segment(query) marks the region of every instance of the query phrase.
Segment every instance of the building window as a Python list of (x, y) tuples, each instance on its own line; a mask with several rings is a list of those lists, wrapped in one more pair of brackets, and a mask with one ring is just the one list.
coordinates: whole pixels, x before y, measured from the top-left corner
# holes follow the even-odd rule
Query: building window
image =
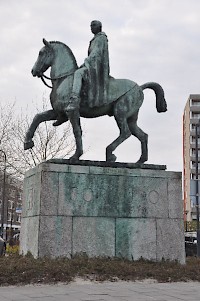
[(17, 222), (21, 223), (21, 214), (18, 214), (16, 220)]
[(22, 193), (20, 192), (18, 192), (18, 200), (22, 200)]
[(22, 205), (21, 201), (20, 203), (19, 201), (16, 206), (16, 208), (20, 208), (21, 210)]
[[(190, 142), (192, 143), (196, 143), (196, 137), (194, 136), (190, 136)], [(200, 143), (200, 138), (198, 136), (198, 146)]]
[[(196, 163), (194, 162), (192, 162), (192, 168), (196, 168)], [(200, 171), (200, 163), (198, 163), (198, 168)]]
[(192, 112), (192, 118), (196, 118), (199, 119), (200, 117), (200, 113), (198, 112)]
[(13, 205), (14, 201), (8, 200), (8, 209), (12, 209), (11, 210), (13, 209)]
[(16, 190), (11, 188), (10, 191), (9, 195), (13, 198), (15, 198), (16, 192)]
[(192, 99), (191, 104), (191, 105), (200, 106), (200, 99)]
[(12, 213), (10, 212), (8, 212), (8, 221), (11, 221), (12, 217)]
[[(193, 147), (191, 154), (192, 156), (196, 156), (196, 151)], [(198, 148), (198, 157), (200, 157), (200, 150)], [(191, 151), (191, 150), (190, 149), (190, 151)]]

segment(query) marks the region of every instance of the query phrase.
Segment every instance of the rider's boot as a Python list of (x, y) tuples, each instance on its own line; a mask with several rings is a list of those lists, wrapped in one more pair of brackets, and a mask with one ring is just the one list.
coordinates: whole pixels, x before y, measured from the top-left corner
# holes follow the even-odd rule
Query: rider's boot
[(72, 92), (71, 96), (70, 97), (69, 102), (66, 109), (68, 111), (73, 111), (79, 109), (80, 100), (80, 96), (77, 94)]

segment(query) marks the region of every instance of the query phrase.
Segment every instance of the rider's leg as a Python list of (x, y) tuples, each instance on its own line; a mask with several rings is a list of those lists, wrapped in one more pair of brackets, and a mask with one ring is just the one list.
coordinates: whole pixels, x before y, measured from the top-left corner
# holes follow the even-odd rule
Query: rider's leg
[(79, 109), (80, 99), (80, 94), (82, 86), (82, 82), (86, 74), (87, 70), (87, 68), (85, 67), (81, 67), (81, 68), (75, 71), (74, 75), (72, 91), (69, 103), (66, 109), (68, 110), (66, 111), (72, 111), (76, 109)]

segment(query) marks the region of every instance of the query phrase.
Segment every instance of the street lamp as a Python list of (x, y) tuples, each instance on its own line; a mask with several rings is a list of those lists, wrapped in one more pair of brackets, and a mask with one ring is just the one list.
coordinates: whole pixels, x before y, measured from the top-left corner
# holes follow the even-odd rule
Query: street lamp
[(5, 235), (4, 234), (4, 216), (5, 200), (5, 192), (6, 176), (6, 153), (2, 150), (0, 148), (0, 153), (1, 151), (4, 157), (4, 163), (3, 178), (2, 196), (2, 205), (1, 220), (1, 236)]
[(188, 228), (187, 215), (189, 211), (187, 210), (184, 211), (185, 215), (185, 232), (188, 232)]
[(196, 181), (196, 210), (197, 228), (197, 256), (200, 257), (200, 233), (199, 216), (199, 184), (198, 186), (199, 179), (198, 175), (199, 171), (198, 166), (198, 139), (200, 136), (199, 130), (200, 124), (200, 119), (197, 124), (195, 126), (195, 148), (196, 154), (195, 161), (196, 173), (195, 171)]

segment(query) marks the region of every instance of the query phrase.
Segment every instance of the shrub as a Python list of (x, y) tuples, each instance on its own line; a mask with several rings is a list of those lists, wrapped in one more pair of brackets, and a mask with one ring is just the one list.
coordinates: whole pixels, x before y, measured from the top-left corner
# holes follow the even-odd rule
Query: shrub
[(8, 244), (6, 248), (6, 254), (9, 255), (15, 254), (19, 254), (19, 245), (15, 245), (11, 246)]

